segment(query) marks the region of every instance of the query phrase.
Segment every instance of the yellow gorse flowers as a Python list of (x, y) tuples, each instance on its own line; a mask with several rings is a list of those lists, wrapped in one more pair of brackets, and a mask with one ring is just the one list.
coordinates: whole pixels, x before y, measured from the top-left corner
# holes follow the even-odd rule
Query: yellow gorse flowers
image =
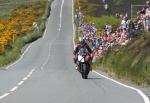
[(8, 45), (9, 45), (14, 42), (17, 38), (19, 36), (24, 33), (28, 33), (33, 32), (32, 23), (38, 20), (40, 16), (44, 15), (45, 11), (44, 7), (46, 7), (46, 3), (48, 2), (33, 2), (35, 3), (30, 3), (27, 5), (23, 5), (19, 7), (13, 11), (11, 16), (9, 17), (8, 18), (5, 22), (2, 22), (2, 20), (0, 20), (0, 53), (4, 53)]

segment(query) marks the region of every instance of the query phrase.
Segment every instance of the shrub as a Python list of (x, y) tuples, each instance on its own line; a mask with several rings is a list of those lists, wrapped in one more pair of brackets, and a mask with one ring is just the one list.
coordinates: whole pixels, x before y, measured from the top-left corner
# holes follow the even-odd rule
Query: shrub
[(103, 17), (93, 19), (93, 23), (94, 22), (96, 27), (100, 30), (101, 30), (107, 25), (113, 25), (111, 26), (115, 29), (114, 30), (118, 27), (119, 27), (121, 21), (120, 20), (120, 19), (114, 16), (101, 16)]

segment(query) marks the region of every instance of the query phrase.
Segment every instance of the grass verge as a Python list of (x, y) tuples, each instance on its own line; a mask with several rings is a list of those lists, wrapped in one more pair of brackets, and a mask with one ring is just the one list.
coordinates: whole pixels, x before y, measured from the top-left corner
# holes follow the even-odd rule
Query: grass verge
[(119, 45), (117, 48), (117, 46), (113, 48), (114, 49), (108, 51), (106, 55), (102, 58), (96, 61), (97, 62), (93, 64), (93, 67), (97, 69), (101, 69), (101, 70), (106, 72), (111, 75), (116, 77), (125, 79), (133, 82), (139, 85), (148, 86), (150, 85), (150, 53), (149, 55), (150, 47), (150, 36), (148, 33), (144, 33), (131, 41), (130, 42), (127, 46), (120, 47)]

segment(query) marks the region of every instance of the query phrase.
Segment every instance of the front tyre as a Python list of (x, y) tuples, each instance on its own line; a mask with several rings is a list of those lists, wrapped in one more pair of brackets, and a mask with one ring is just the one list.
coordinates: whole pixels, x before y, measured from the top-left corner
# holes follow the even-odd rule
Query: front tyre
[(86, 64), (82, 64), (82, 78), (84, 79), (88, 79), (88, 75), (89, 71), (88, 73), (88, 68)]

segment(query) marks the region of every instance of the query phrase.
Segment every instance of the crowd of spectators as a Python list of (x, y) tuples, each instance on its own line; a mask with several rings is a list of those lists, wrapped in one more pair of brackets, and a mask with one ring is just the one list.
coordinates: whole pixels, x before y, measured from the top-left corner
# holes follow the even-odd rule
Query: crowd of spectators
[(150, 1), (146, 1), (146, 5), (142, 8), (143, 9), (137, 12), (138, 16), (136, 19), (135, 23), (139, 24), (139, 29), (140, 27), (142, 31), (143, 30), (144, 32), (144, 30), (148, 32), (150, 31)]
[[(127, 45), (127, 44), (131, 38), (132, 39), (136, 34), (136, 31), (140, 30), (141, 31), (145, 31), (149, 32), (150, 28), (150, 2), (148, 1), (147, 0), (146, 4), (141, 11), (138, 11), (138, 15), (136, 19), (134, 21), (130, 19), (129, 18), (127, 14), (125, 15), (119, 15), (117, 16), (121, 19), (121, 23), (119, 27), (115, 30), (114, 31), (111, 25), (106, 25), (103, 31), (99, 32), (98, 31), (96, 27), (95, 28), (94, 23), (90, 24), (85, 22), (80, 23), (80, 25), (78, 31), (80, 35), (80, 39), (84, 39), (92, 49), (93, 51), (93, 62), (97, 59), (95, 58), (100, 58), (104, 56), (104, 54), (108, 51), (109, 47), (111, 49), (116, 45)], [(79, 18), (83, 18), (82, 15), (82, 14), (80, 11)]]

